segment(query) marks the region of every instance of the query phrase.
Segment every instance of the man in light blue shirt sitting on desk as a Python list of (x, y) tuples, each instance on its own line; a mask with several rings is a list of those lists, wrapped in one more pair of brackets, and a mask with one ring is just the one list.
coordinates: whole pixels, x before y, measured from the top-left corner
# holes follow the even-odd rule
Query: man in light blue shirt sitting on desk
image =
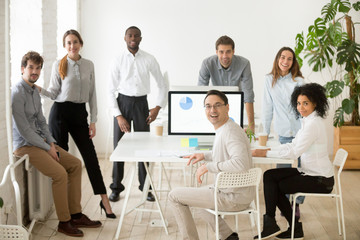
[(238, 86), (240, 91), (244, 91), (244, 98), (248, 121), (248, 129), (249, 127), (253, 132), (255, 128), (254, 115), (254, 108), (253, 104), (254, 100), (253, 82), (250, 64), (249, 60), (239, 55), (234, 55), (235, 51), (235, 43), (229, 36), (221, 36), (216, 42), (216, 54), (205, 59), (202, 64), (199, 74), (198, 85), (201, 86), (208, 86), (210, 78), (213, 86)]

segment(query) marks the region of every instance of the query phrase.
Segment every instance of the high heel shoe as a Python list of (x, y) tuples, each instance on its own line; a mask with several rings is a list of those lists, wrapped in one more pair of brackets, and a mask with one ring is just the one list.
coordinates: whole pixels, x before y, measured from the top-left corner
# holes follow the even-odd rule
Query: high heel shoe
[(111, 218), (115, 219), (116, 217), (117, 216), (113, 213), (108, 214), (106, 211), (106, 210), (101, 200), (100, 203), (101, 213), (102, 215), (102, 211), (103, 209), (105, 213), (107, 218)]

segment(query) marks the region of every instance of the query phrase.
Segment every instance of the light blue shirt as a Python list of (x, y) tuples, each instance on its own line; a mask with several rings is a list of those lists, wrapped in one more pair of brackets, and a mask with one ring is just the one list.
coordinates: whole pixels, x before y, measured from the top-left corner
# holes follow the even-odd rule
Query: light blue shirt
[(290, 103), (291, 95), (295, 87), (304, 84), (304, 80), (300, 77), (296, 77), (294, 82), (291, 72), (287, 75), (279, 78), (274, 86), (272, 86), (273, 75), (269, 74), (265, 76), (264, 92), (263, 96), (262, 109), (262, 123), (264, 128), (264, 132), (270, 135), (270, 129), (272, 120), (274, 119), (274, 127), (275, 133), (281, 136), (286, 137), (294, 137), (300, 128), (301, 124), (299, 119), (296, 119), (295, 114), (292, 109)]

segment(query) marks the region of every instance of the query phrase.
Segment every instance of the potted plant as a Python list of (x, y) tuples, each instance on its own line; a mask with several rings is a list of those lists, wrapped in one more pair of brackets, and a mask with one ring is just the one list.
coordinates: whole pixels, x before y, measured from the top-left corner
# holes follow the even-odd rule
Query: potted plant
[[(315, 19), (314, 24), (308, 27), (308, 32), (306, 36), (302, 33), (297, 34), (295, 52), (300, 65), (303, 63), (302, 54), (314, 72), (327, 70), (330, 74), (331, 78), (325, 85), (328, 98), (334, 98), (341, 99), (341, 104), (337, 103), (336, 110), (333, 119), (333, 124), (335, 128), (334, 147), (334, 152), (341, 147), (349, 152), (349, 156), (345, 168), (360, 168), (360, 126), (359, 107), (360, 85), (360, 45), (355, 39), (355, 34), (360, 22), (353, 22), (351, 15), (359, 17), (360, 1), (352, 3), (348, 0), (331, 0), (321, 9), (321, 17)], [(350, 130), (346, 129), (349, 125)]]

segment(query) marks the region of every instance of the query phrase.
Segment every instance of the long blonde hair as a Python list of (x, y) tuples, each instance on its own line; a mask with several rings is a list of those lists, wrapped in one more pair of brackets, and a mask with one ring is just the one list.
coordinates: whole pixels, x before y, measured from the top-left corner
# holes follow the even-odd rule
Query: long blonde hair
[[(60, 60), (59, 67), (59, 75), (63, 81), (67, 74), (67, 54)], [(74, 35), (78, 38), (81, 45), (83, 45), (83, 41), (80, 34), (75, 30), (71, 29), (67, 31), (66, 31), (63, 37), (63, 47), (65, 47), (65, 40), (68, 35)]]

